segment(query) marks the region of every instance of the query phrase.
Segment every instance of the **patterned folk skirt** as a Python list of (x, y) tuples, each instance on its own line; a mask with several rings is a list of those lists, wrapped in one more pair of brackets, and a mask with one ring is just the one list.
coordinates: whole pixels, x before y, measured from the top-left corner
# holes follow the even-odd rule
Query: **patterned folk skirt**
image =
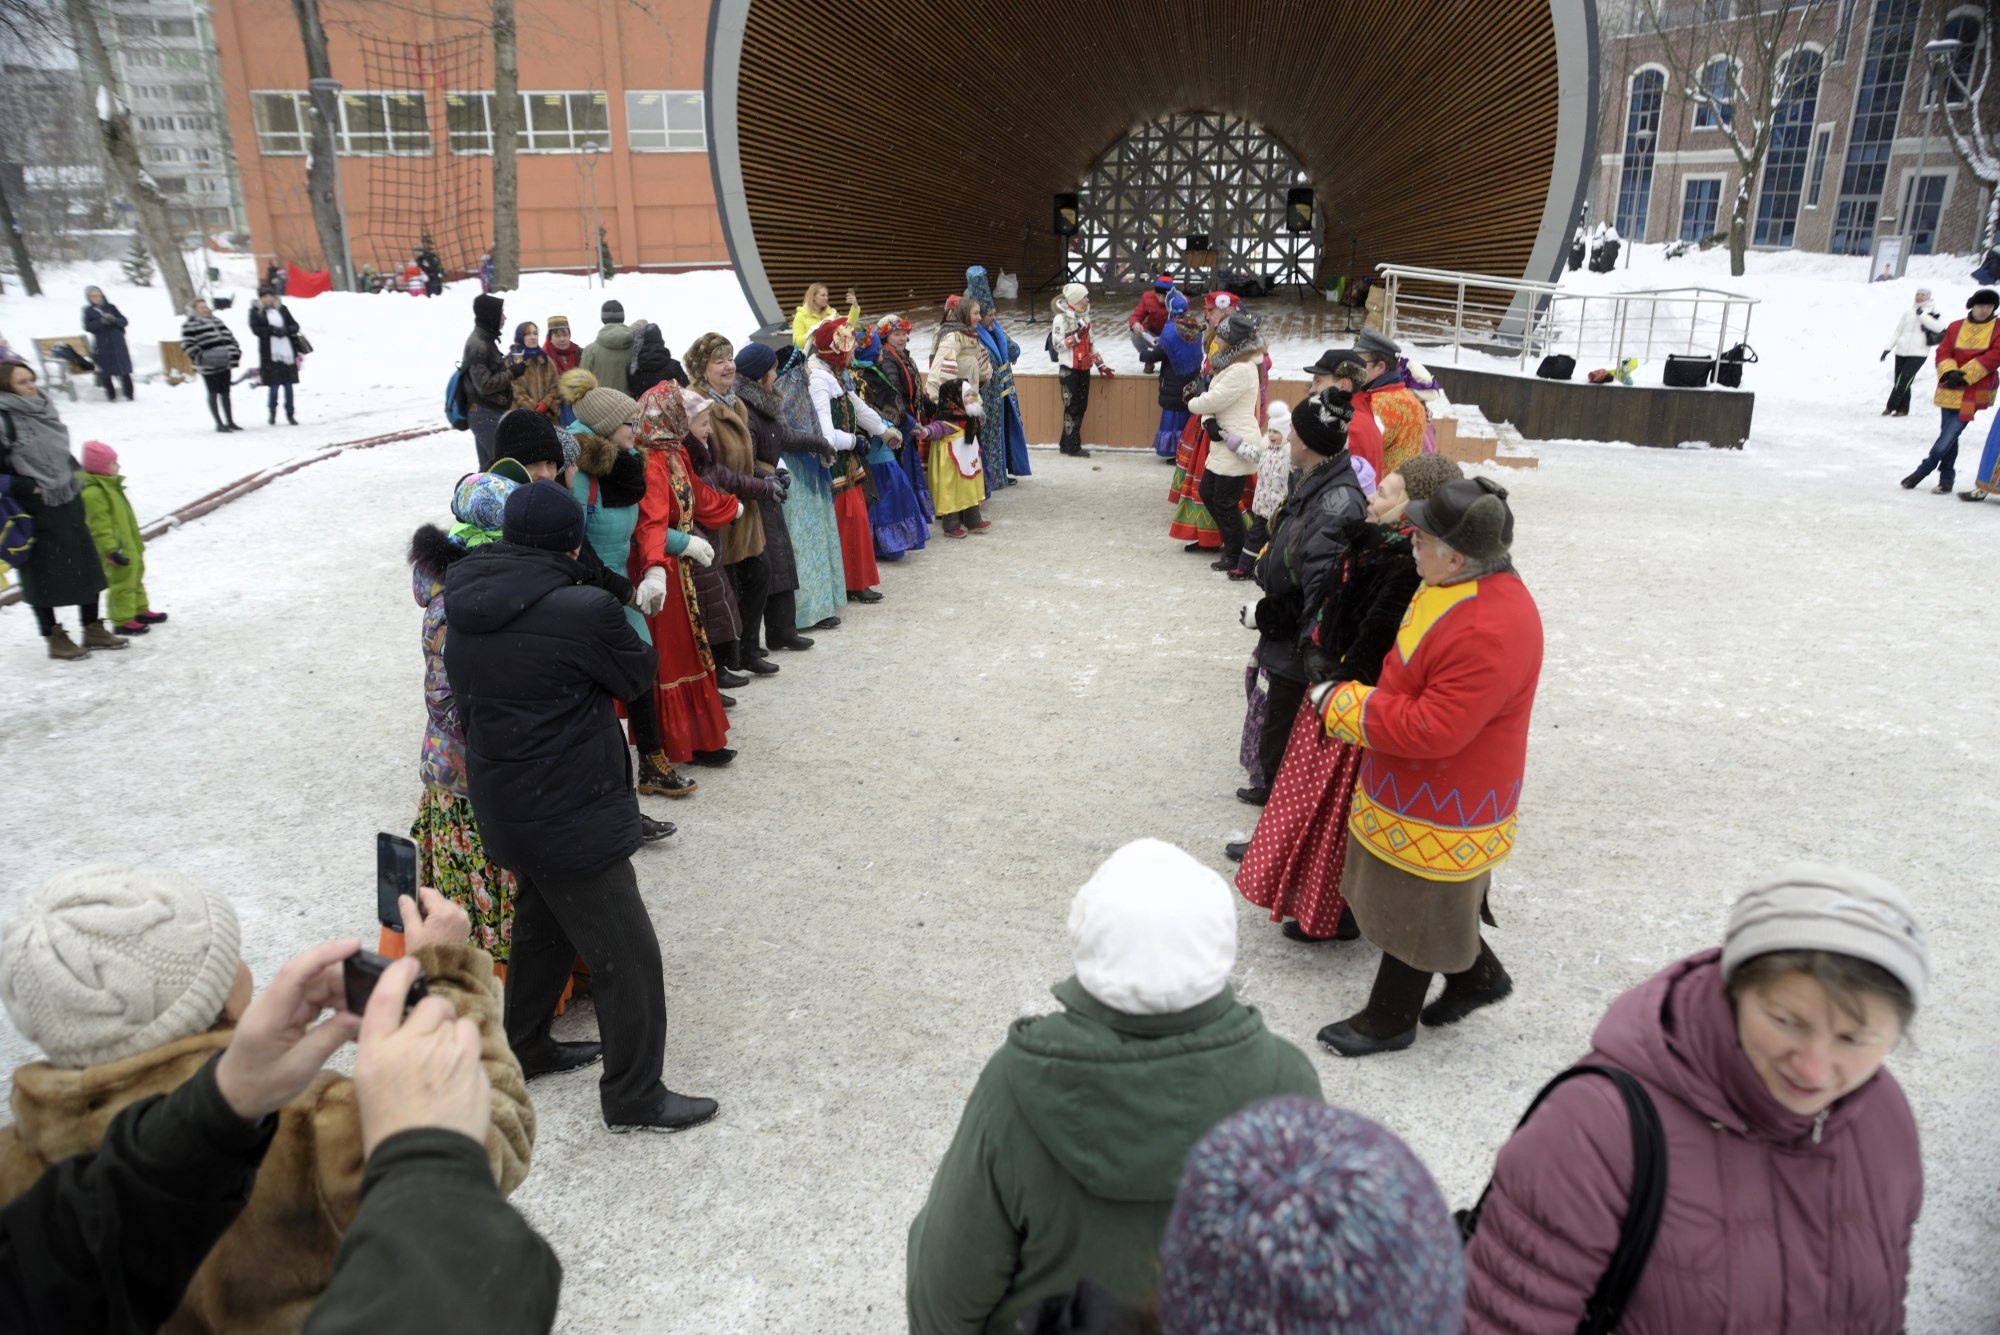
[(1354, 785), (1363, 755), (1363, 749), (1327, 736), (1309, 699), (1299, 709), (1282, 763), (1236, 877), (1236, 887), (1250, 903), (1269, 910), (1272, 922), (1295, 919), (1310, 936), (1332, 936), (1336, 931), (1345, 902), (1340, 889), (1349, 846), (1348, 828)]
[(486, 855), (469, 800), (434, 785), (426, 785), (410, 835), (418, 847), (418, 883), (433, 887), (464, 909), (471, 923), (471, 942), (487, 951), (499, 965), (509, 960), (516, 880), (513, 873), (495, 865)]
[(847, 601), (841, 542), (836, 520), (830, 474), (817, 455), (787, 451), (783, 457), (794, 478), (785, 505), (786, 521), (792, 543), (798, 580), (796, 596), (796, 627), (807, 630), (823, 619), (841, 613)]

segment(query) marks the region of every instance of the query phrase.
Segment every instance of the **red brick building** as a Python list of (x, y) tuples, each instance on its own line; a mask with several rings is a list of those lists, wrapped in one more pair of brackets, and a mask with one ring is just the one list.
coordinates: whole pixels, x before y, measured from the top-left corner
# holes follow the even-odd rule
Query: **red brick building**
[[(1775, 119), (1771, 147), (1752, 189), (1749, 242), (1752, 246), (1866, 255), (1878, 230), (1906, 234), (1913, 254), (1975, 251), (1992, 195), (1952, 151), (1932, 89), (1941, 86), (1927, 68), (1925, 44), (1950, 36), (1962, 42), (1956, 67), (1969, 84), (1977, 43), (1994, 40), (1984, 29), (1988, 6), (1961, 0), (1827, 0), (1788, 47), (1787, 96)], [(1604, 14), (1611, 31), (1602, 45), (1605, 96), (1592, 194), (1594, 218), (1612, 222), (1623, 235), (1654, 243), (1726, 232), (1741, 171), (1715, 108), (1693, 104), (1674, 81), (1668, 49), (1699, 61), (1695, 79), (1726, 88), (1726, 60), (1740, 57), (1744, 44), (1738, 21), (1686, 24), (1656, 33), (1639, 4), (1634, 15)], [(1697, 4), (1682, 12), (1710, 12)]]

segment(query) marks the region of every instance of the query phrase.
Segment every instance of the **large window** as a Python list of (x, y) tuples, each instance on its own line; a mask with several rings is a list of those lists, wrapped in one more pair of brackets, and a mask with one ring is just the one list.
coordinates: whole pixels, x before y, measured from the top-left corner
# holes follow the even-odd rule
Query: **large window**
[(1954, 78), (1935, 72), (1931, 73), (1926, 91), (1925, 107), (1936, 106), (1940, 83), (1945, 86), (1947, 106), (1963, 106), (1965, 101), (1965, 90), (1971, 86), (1977, 49), (1983, 34), (1983, 26), (1977, 11), (1961, 8), (1953, 11), (1948, 17), (1940, 33), (1940, 37), (1955, 40), (1960, 44), (1951, 59), (1949, 69)]
[(628, 91), (625, 96), (626, 103), (628, 146), (632, 151), (706, 151), (703, 96), (701, 91), (668, 91), (650, 92)]
[(1718, 232), (1721, 197), (1724, 181), (1721, 177), (1685, 177), (1679, 236), (1682, 241), (1700, 242)]
[[(583, 152), (588, 142), (605, 151), (611, 147), (607, 95), (601, 92), (527, 91), (520, 93), (521, 113), (516, 142), (517, 152)], [(492, 150), (492, 92), (468, 90), (446, 93), (447, 129), (450, 151), (462, 154), (490, 154)]]
[(1926, 255), (1935, 253), (1939, 228), (1944, 210), (1946, 195), (1951, 178), (1948, 173), (1924, 173), (1906, 178), (1903, 206), (1903, 230), (1910, 239), (1910, 254)]
[(1832, 125), (1821, 125), (1816, 133), (1814, 139), (1804, 208), (1817, 209), (1821, 202), (1824, 179), (1830, 154), (1830, 146), (1833, 129)]
[(1775, 114), (1769, 148), (1765, 160), (1752, 243), (1761, 246), (1788, 247), (1794, 244), (1805, 184), (1824, 60), (1819, 50), (1804, 47), (1788, 55), (1782, 77), (1781, 102)]
[(1733, 66), (1729, 57), (1719, 56), (1709, 61), (1703, 68), (1700, 75), (1700, 86), (1713, 101), (1696, 104), (1694, 112), (1693, 129), (1719, 128), (1730, 124), (1733, 108)]
[(1870, 251), (1887, 176), (1915, 38), (1921, 0), (1879, 0), (1855, 99), (1829, 248), (1834, 254), (1866, 254)]
[[(335, 127), (336, 153), (347, 156), (428, 155), (432, 152), (426, 98), (421, 92), (343, 92), (338, 99), (339, 122)], [(303, 156), (310, 150), (313, 112), (310, 94), (298, 91), (252, 92), (251, 97), (259, 150), (265, 156)]]
[(1637, 73), (1631, 81), (1615, 225), (1620, 234), (1632, 243), (1644, 238), (1649, 210), (1655, 152), (1664, 98), (1665, 72), (1648, 68)]

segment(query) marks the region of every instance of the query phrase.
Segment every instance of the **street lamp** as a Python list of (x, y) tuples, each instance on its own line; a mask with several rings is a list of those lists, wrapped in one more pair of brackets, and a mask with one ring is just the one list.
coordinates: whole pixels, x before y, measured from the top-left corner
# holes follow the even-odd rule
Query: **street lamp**
[[(1649, 178), (1647, 196), (1648, 207), (1646, 213), (1650, 214), (1650, 203), (1652, 164), (1648, 151), (1657, 134), (1656, 129), (1640, 128), (1632, 133), (1637, 146), (1635, 151), (1641, 156), (1647, 157), (1647, 170)], [(1646, 218), (1642, 215), (1638, 221), (1639, 236), (1624, 239), (1626, 263), (1625, 267), (1629, 272), (1633, 253), (1645, 230)]]
[(1942, 38), (1925, 43), (1924, 54), (1931, 76), (1931, 94), (1926, 105), (1924, 129), (1921, 144), (1918, 170), (1903, 206), (1900, 231), (1903, 236), (1909, 236), (1926, 167), (1936, 110), (1939, 103), (1947, 94), (1948, 87), (1962, 87), (1954, 67), (1955, 57), (1964, 44), (1956, 38)]
[(604, 149), (596, 140), (586, 140), (581, 146), (589, 172), (589, 182), (592, 217), (592, 231), (589, 251), (591, 271), (598, 275), (600, 286), (605, 282), (602, 259), (603, 249), (602, 232), (595, 181), (597, 155)]

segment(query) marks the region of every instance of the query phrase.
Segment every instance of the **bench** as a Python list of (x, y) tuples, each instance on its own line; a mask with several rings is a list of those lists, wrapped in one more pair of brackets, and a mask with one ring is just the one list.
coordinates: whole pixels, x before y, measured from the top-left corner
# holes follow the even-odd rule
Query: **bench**
[(171, 386), (199, 378), (199, 373), (192, 363), (179, 340), (159, 342), (160, 356), (166, 382)]
[(77, 400), (77, 386), (70, 363), (57, 354), (56, 349), (67, 346), (86, 362), (90, 360), (91, 350), (83, 334), (56, 338), (34, 338), (38, 362), (38, 375), (44, 386), (65, 391), (72, 402)]

